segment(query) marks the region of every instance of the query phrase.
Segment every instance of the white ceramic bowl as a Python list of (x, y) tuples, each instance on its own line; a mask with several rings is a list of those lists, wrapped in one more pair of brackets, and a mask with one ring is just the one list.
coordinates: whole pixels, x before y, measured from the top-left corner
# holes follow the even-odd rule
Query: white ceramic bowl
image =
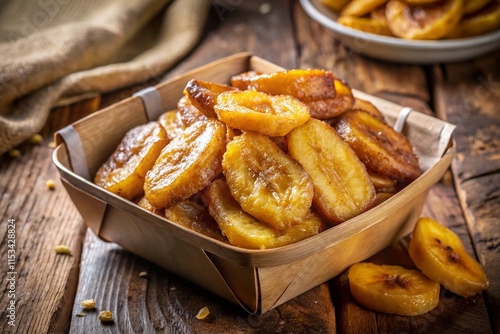
[(462, 61), (472, 59), (488, 53), (500, 47), (500, 30), (476, 37), (448, 40), (438, 40), (434, 41), (422, 40), (405, 40), (400, 38), (377, 35), (361, 31), (344, 26), (336, 22), (337, 14), (324, 5), (318, 0), (300, 0), (301, 5), (307, 14), (316, 21), (326, 27), (335, 32), (339, 40), (348, 47), (356, 52), (379, 59), (401, 63), (422, 64), (445, 63)]

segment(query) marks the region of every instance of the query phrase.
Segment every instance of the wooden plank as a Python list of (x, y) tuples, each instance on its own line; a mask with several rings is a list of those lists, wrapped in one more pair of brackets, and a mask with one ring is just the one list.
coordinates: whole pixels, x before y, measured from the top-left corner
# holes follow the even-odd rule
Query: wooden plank
[[(22, 155), (17, 159), (11, 159), (6, 155), (0, 156), (0, 213), (1, 219), (0, 232), (3, 237), (0, 243), (0, 258), (7, 263), (8, 240), (7, 235), (7, 220), (15, 219), (15, 233), (16, 259), (15, 266), (8, 271), (16, 272), (13, 296), (9, 293), (2, 293), (0, 297), (0, 308), (4, 316), (0, 324), (0, 332), (5, 333), (61, 333), (67, 331), (74, 296), (76, 292), (81, 251), (85, 227), (58, 179), (58, 173), (51, 159), (52, 149), (46, 145), (53, 139), (47, 135), (42, 145), (23, 144), (18, 147)], [(5, 318), (7, 306), (12, 301), (16, 302), (15, 319), (15, 327), (10, 326)], [(57, 255), (52, 248), (59, 244), (66, 244), (72, 251), (72, 255)], [(3, 270), (0, 274), (3, 292), (7, 285), (6, 279), (12, 275), (7, 273), (5, 265)], [(56, 188), (51, 192), (45, 184), (50, 178), (56, 181)]]
[(452, 169), (458, 196), (463, 209), (476, 254), (483, 265), (492, 285), (485, 293), (485, 295), (494, 333), (500, 331), (500, 285), (498, 281), (498, 273), (500, 269), (500, 260), (498, 253), (500, 246), (500, 179), (500, 114), (497, 109), (500, 102), (500, 70), (496, 63), (500, 56), (500, 50), (475, 61), (464, 63), (452, 64), (434, 69), (436, 86), (435, 97), (438, 112), (450, 122), (457, 125), (455, 136), (457, 147), (457, 155), (452, 165)]
[[(82, 259), (79, 287), (73, 307), (73, 317), (70, 333), (155, 333), (159, 331), (170, 333), (220, 333), (224, 332), (255, 333), (287, 333), (292, 332), (335, 333), (335, 314), (328, 289), (328, 285), (324, 284), (261, 316), (250, 315), (240, 308), (143, 259), (136, 256), (111, 243), (106, 243), (98, 239), (90, 230), (86, 237)], [(103, 310), (110, 310), (114, 315), (115, 322), (110, 325), (103, 325), (98, 319), (98, 313)], [(83, 310), (80, 305), (81, 300), (96, 299), (96, 310), (90, 311)], [(196, 320), (196, 315), (201, 308), (207, 306), (211, 315), (205, 320)], [(147, 272), (147, 277), (139, 277), (140, 272)], [(75, 316), (84, 313), (84, 317)]]

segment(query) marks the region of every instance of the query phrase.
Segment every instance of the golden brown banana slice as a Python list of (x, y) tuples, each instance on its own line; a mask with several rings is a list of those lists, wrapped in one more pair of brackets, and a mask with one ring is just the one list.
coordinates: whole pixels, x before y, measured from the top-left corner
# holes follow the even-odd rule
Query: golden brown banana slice
[(167, 134), (169, 141), (176, 137), (178, 135), (183, 132), (186, 127), (182, 121), (180, 114), (177, 110), (172, 110), (164, 113), (160, 115), (158, 119), (158, 123), (164, 128)]
[(164, 209), (162, 208), (157, 208), (151, 205), (151, 204), (144, 195), (137, 203), (137, 205), (155, 214), (162, 216), (164, 216)]
[(386, 6), (386, 15), (389, 27), (394, 35), (406, 39), (439, 39), (449, 34), (462, 18), (463, 12), (463, 0), (445, 0), (442, 2), (418, 6), (411, 6), (402, 1), (396, 0), (390, 0)]
[(226, 126), (216, 119), (209, 119), (197, 122), (185, 129), (183, 133), (173, 139), (162, 151), (151, 170), (147, 172), (144, 186), (145, 196), (152, 205), (159, 208), (164, 207), (169, 207), (187, 198), (201, 190), (210, 183), (212, 179), (222, 171), (221, 162), (226, 144)]
[(191, 100), (193, 106), (200, 110), (206, 117), (216, 118), (217, 116), (214, 110), (215, 105), (217, 100), (217, 96), (223, 92), (234, 90), (237, 88), (226, 85), (210, 82), (192, 79), (187, 84), (184, 90), (184, 94)]
[(266, 73), (256, 76), (250, 78), (250, 82), (247, 88), (260, 92), (266, 93), (272, 95), (288, 95), (296, 98), (303, 102), (307, 102), (326, 99), (330, 99), (335, 97), (334, 77), (331, 71), (316, 69), (294, 69), (291, 70)]
[(414, 316), (423, 314), (430, 311), (439, 304), (440, 284), (432, 280), (419, 271), (406, 269), (400, 266), (386, 265), (378, 265), (371, 263), (363, 262), (352, 265), (349, 269), (348, 276), (350, 292), (354, 299), (360, 304), (368, 309), (378, 312), (407, 316)]
[(389, 28), (388, 24), (386, 20), (380, 20), (371, 18), (352, 16), (342, 16), (337, 19), (338, 23), (347, 27), (370, 33), (380, 35), (389, 36), (393, 36), (392, 32)]
[(433, 219), (424, 217), (419, 219), (414, 229), (408, 250), (411, 258), (417, 267), (426, 275), (432, 279), (440, 283), (447, 289), (455, 293), (464, 297), (474, 296), (489, 287), (489, 282), (481, 265), (473, 258), (468, 253), (459, 237), (452, 231)]
[(262, 72), (254, 71), (246, 71), (248, 72), (243, 72), (238, 74), (231, 77), (230, 81), (232, 86), (237, 88), (241, 90), (247, 90), (250, 83), (251, 78), (255, 77), (262, 74)]
[(335, 11), (338, 12), (351, 0), (320, 0), (320, 4), (321, 3), (326, 6)]
[(175, 205), (165, 209), (165, 218), (180, 225), (188, 228), (194, 231), (215, 239), (223, 242), (227, 242), (227, 240), (223, 235), (216, 222), (209, 213), (207, 209), (200, 205), (188, 199), (187, 199)]
[(342, 140), (330, 126), (319, 120), (311, 118), (307, 123), (291, 131), (287, 137), (289, 154), (301, 163), (307, 173), (311, 176), (314, 187), (314, 206), (319, 213), (332, 223), (340, 223), (360, 214), (369, 208), (375, 197), (375, 191), (364, 165), (358, 158), (353, 150)]
[(368, 170), (368, 174), (377, 193), (395, 193), (397, 189), (396, 188), (396, 181), (384, 175), (382, 175), (370, 170)]
[(469, 15), (464, 16), (458, 24), (446, 37), (449, 38), (463, 38), (481, 35), (500, 29), (500, 1), (493, 1), (482, 9)]
[(355, 99), (354, 104), (352, 107), (352, 110), (363, 110), (370, 113), (375, 116), (383, 120), (384, 120), (384, 118), (382, 114), (371, 102), (359, 99)]
[(319, 119), (329, 119), (337, 116), (351, 109), (354, 102), (354, 98), (351, 89), (347, 83), (341, 79), (335, 78), (334, 81), (334, 85), (336, 93), (335, 97), (330, 99), (324, 99), (315, 101), (305, 102), (305, 104), (309, 107), (309, 111), (312, 117)]
[(179, 113), (181, 120), (185, 127), (187, 127), (198, 121), (208, 119), (199, 109), (194, 106), (189, 98), (185, 95), (177, 102), (177, 109)]
[(235, 91), (222, 93), (218, 96), (215, 110), (220, 120), (230, 127), (242, 130), (258, 132), (262, 134), (274, 137), (284, 136), (294, 128), (306, 122), (310, 117), (309, 109), (304, 104), (294, 97), (283, 95), (274, 96), (268, 94), (250, 90), (244, 91)]
[(399, 181), (403, 183), (409, 183), (418, 177), (421, 173), (417, 157), (414, 153), (411, 145), (406, 137), (402, 134), (397, 132), (383, 121), (367, 112), (357, 110), (344, 113), (335, 124), (335, 128), (339, 134), (351, 147), (356, 153), (362, 162), (371, 170), (377, 173)]
[(131, 200), (143, 193), (143, 186), (146, 173), (153, 165), (162, 150), (168, 141), (167, 135), (163, 127), (158, 122), (151, 122), (135, 127), (128, 131), (114, 152), (99, 169), (96, 174), (94, 181), (97, 185), (114, 193), (124, 198)]
[(392, 192), (378, 192), (377, 191), (375, 200), (372, 206), (375, 207), (381, 204), (396, 194)]
[(388, 0), (353, 0), (345, 5), (341, 11), (340, 16), (363, 16), (369, 13), (378, 7), (384, 5)]
[(420, 5), (433, 3), (438, 2), (443, 0), (403, 0), (404, 2), (409, 4), (412, 5)]
[(485, 7), (488, 3), (497, 1), (495, 0), (467, 0), (465, 1), (464, 2), (464, 14), (470, 14), (476, 12), (481, 9)]
[(238, 203), (232, 196), (230, 191), (224, 179), (217, 179), (212, 182), (209, 187), (205, 189), (204, 193), (208, 208), (210, 213), (214, 218), (222, 231), (232, 245), (239, 247), (251, 249), (266, 249), (279, 247), (294, 243), (319, 233), (322, 223), (318, 216), (309, 211), (303, 219), (288, 227), (283, 231), (278, 231), (259, 221), (244, 211)]
[(243, 210), (269, 226), (277, 230), (282, 230), (304, 219), (311, 207), (313, 195), (313, 186), (310, 178), (299, 163), (283, 152), (267, 137), (257, 133), (245, 132), (228, 143), (222, 162), (224, 174), (231, 193)]

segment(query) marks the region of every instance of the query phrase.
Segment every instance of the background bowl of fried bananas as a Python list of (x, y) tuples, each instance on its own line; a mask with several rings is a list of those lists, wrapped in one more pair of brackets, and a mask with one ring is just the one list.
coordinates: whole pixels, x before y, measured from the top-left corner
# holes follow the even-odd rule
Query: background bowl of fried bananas
[(306, 13), (319, 23), (333, 31), (344, 44), (354, 51), (379, 59), (403, 63), (425, 64), (455, 62), (474, 58), (495, 50), (500, 46), (500, 1), (495, 0), (321, 0), (299, 0)]

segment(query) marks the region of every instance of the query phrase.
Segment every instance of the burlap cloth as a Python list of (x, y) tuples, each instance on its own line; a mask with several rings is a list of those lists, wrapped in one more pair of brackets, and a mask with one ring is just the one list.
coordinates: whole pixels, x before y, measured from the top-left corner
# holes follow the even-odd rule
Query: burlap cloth
[(50, 109), (62, 98), (94, 92), (105, 92), (137, 83), (141, 83), (160, 75), (175, 64), (193, 48), (201, 36), (211, 2), (204, 0), (1, 0), (0, 5), (0, 155), (42, 129), (48, 117)]

